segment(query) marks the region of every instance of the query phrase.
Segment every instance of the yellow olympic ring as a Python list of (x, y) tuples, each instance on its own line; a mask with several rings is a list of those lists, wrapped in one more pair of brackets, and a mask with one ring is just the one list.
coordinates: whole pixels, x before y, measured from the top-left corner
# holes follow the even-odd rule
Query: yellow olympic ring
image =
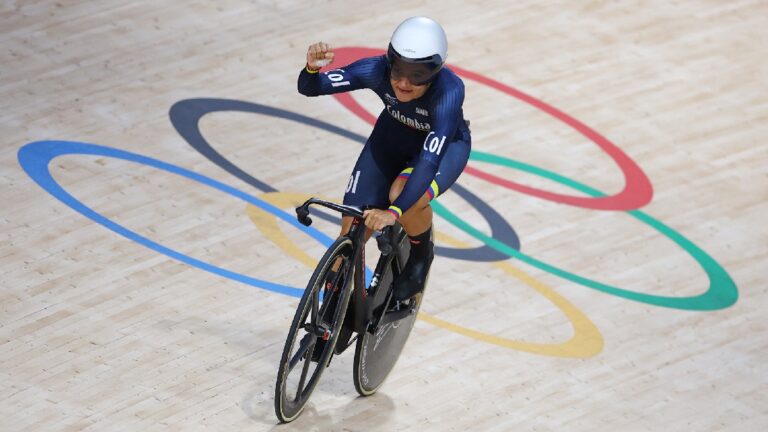
[[(574, 333), (570, 339), (564, 342), (551, 344), (519, 341), (496, 336), (457, 325), (420, 311), (418, 316), (422, 321), (443, 329), (477, 340), (503, 347), (530, 353), (558, 357), (585, 358), (598, 354), (603, 348), (603, 339), (600, 332), (591, 320), (573, 305), (553, 290), (526, 273), (504, 261), (493, 264), (538, 292), (562, 311), (571, 323)], [(303, 251), (283, 234), (277, 223), (277, 218), (268, 212), (249, 204), (246, 211), (250, 219), (263, 234), (290, 256), (311, 268), (316, 266), (317, 261)], [(270, 192), (260, 195), (261, 199), (279, 208), (295, 207), (311, 196), (306, 194), (277, 192)], [(436, 233), (438, 239), (457, 247), (468, 247), (468, 245), (443, 233)]]

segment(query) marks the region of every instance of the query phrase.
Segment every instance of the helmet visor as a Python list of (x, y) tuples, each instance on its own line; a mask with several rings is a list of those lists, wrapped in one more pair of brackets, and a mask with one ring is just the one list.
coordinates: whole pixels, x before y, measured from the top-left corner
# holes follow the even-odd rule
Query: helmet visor
[(437, 56), (421, 59), (407, 59), (401, 56), (390, 46), (388, 53), (388, 57), (390, 68), (390, 75), (393, 80), (399, 80), (405, 77), (412, 85), (424, 85), (432, 81), (443, 65), (441, 59)]

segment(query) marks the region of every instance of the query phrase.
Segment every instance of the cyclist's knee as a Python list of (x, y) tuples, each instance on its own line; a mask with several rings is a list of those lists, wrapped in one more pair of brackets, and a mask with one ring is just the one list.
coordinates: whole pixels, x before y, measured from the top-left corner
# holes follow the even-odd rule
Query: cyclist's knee
[(429, 207), (432, 199), (431, 195), (427, 192), (425, 192), (415, 205), (419, 208), (425, 208)]
[(430, 207), (431, 197), (428, 193), (424, 193), (420, 199), (405, 213), (407, 214), (418, 213)]

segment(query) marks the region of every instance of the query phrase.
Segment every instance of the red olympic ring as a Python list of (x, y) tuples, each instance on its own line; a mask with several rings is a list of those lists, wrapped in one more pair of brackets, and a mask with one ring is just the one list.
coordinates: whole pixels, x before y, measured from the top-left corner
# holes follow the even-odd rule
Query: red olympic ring
[[(529, 95), (492, 79), (456, 66), (450, 65), (451, 69), (458, 75), (485, 85), (516, 98), (554, 117), (571, 127), (596, 144), (610, 157), (614, 160), (624, 175), (625, 185), (622, 191), (615, 195), (595, 197), (575, 196), (551, 192), (535, 188), (504, 179), (468, 165), (465, 172), (494, 184), (546, 200), (588, 209), (628, 211), (642, 207), (651, 201), (653, 196), (653, 188), (648, 178), (639, 166), (613, 143), (581, 122), (553, 107)], [(384, 51), (379, 49), (360, 47), (341, 47), (335, 49), (335, 63), (341, 65), (346, 65), (362, 57), (381, 55)], [(342, 105), (363, 120), (373, 125), (377, 119), (368, 112), (348, 93), (333, 95)]]

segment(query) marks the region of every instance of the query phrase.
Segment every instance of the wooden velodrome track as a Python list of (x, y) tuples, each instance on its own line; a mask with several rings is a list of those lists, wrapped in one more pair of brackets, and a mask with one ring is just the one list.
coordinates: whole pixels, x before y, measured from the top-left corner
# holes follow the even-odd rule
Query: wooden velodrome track
[[(0, 276), (0, 411), (5, 431), (269, 430), (380, 431), (749, 431), (768, 430), (767, 224), (768, 206), (768, 2), (711, 2), (384, 2), (98, 2), (6, 1), (0, 7), (0, 105), (2, 194)], [(436, 259), (420, 319), (393, 374), (375, 397), (357, 398), (352, 383), (352, 353), (335, 358), (303, 416), (290, 425), (276, 426), (272, 402), (277, 363), (297, 300), (298, 289), (306, 280), (325, 246), (279, 217), (307, 195), (340, 198), (361, 143), (308, 122), (319, 121), (364, 138), (370, 124), (332, 97), (308, 99), (295, 92), (307, 45), (320, 39), (341, 47), (385, 48), (394, 26), (408, 15), (430, 15), (443, 24), (450, 39), (449, 63), (464, 74), (467, 90), (464, 115), (472, 121), (475, 156), (456, 187), (438, 200), (443, 208), (435, 223), (441, 248), (477, 248), (488, 243), (497, 261), (478, 261), (466, 250)], [(377, 114), (382, 106), (370, 92), (354, 95), (366, 111)], [(318, 236), (334, 237), (337, 227), (318, 220)], [(253, 197), (248, 203), (227, 186)], [(285, 211), (263, 209), (267, 201)]]

